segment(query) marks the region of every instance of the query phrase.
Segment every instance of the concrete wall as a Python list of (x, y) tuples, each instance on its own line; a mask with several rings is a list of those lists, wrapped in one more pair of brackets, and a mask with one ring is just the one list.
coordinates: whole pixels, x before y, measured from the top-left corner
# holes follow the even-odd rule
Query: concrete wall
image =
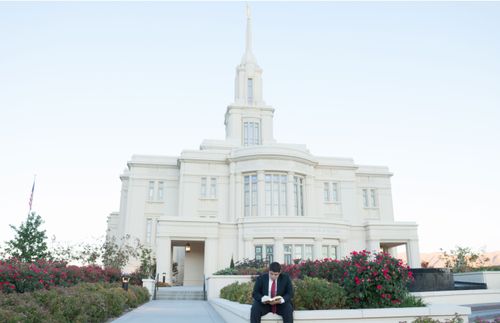
[(488, 289), (500, 289), (500, 271), (483, 271), (479, 272), (453, 273), (454, 281), (459, 281), (479, 283), (486, 283)]
[(500, 288), (495, 290), (468, 290), (428, 292), (417, 292), (411, 293), (415, 296), (422, 298), (426, 304), (454, 304), (459, 305), (468, 304), (466, 305), (489, 303), (500, 303)]
[[(338, 310), (294, 311), (294, 322), (301, 323), (321, 322), (322, 323), (352, 323), (356, 322), (391, 323), (411, 322), (419, 317), (423, 317), (435, 319), (442, 321), (453, 318), (457, 314), (462, 318), (465, 323), (469, 322), (467, 317), (471, 312), (470, 308), (453, 305), (432, 305), (427, 307), (405, 308), (364, 309), (350, 310)], [(221, 299), (213, 299), (209, 301), (212, 306), (226, 322), (237, 323), (245, 323), (249, 322), (251, 305), (241, 304)], [(282, 323), (281, 317), (275, 314), (270, 313), (262, 317), (262, 322), (267, 323)]]

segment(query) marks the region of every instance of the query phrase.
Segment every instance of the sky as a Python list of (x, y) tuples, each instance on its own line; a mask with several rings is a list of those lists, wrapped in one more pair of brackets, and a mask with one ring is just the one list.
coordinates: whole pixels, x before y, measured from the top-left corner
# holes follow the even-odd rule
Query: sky
[[(395, 220), (418, 222), (421, 253), (462, 246), (491, 251), (500, 250), (500, 63), (500, 2), (251, 2), (253, 27), (253, 51), (264, 72), (264, 100), (275, 108), (274, 135), (278, 142), (306, 144), (312, 155), (351, 158), (360, 165), (387, 165), (391, 171)], [(203, 139), (224, 139), (224, 112), (233, 99), (235, 69), (244, 52), (246, 19), (244, 2), (0, 2), (0, 242), (11, 239), (14, 233), (9, 224), (18, 225), (26, 219), (33, 177), (36, 173), (33, 209), (42, 216), (47, 235), (61, 241), (75, 242), (103, 237), (108, 214), (119, 209), (121, 183), (119, 177), (133, 154), (178, 156), (184, 149), (198, 149)]]

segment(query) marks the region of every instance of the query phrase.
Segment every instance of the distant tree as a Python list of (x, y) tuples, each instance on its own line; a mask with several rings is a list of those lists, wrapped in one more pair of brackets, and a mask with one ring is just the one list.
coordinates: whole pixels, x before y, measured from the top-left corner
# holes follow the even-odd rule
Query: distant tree
[(39, 259), (46, 258), (49, 256), (48, 247), (46, 241), (47, 240), (46, 231), (40, 228), (44, 221), (42, 220), (41, 216), (32, 211), (27, 217), (26, 222), (22, 222), (18, 229), (15, 225), (9, 225), (16, 232), (14, 239), (7, 241), (5, 250), (7, 255), (20, 259), (21, 261), (30, 262)]
[(231, 258), (230, 264), (230, 268), (233, 269), (235, 266), (233, 258), (233, 255)]
[(445, 267), (450, 268), (454, 272), (465, 272), (470, 271), (474, 268), (481, 267), (490, 259), (483, 255), (484, 251), (477, 252), (473, 251), (470, 247), (463, 247), (457, 246), (456, 248), (448, 252), (441, 250), (443, 253), (440, 258), (445, 261)]
[(115, 237), (106, 240), (102, 246), (102, 252), (101, 256), (102, 258), (102, 262), (105, 268), (111, 268), (122, 269), (128, 263), (130, 258), (137, 258), (141, 255), (141, 250), (144, 248), (137, 238), (134, 245), (129, 245), (129, 240), (131, 239), (130, 235), (126, 235), (118, 241)]

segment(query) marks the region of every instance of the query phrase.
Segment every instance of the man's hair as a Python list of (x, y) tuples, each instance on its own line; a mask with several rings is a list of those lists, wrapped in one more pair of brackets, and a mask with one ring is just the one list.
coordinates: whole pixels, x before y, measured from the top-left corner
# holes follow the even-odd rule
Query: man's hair
[(277, 262), (272, 262), (269, 266), (269, 270), (273, 272), (281, 272), (281, 265)]

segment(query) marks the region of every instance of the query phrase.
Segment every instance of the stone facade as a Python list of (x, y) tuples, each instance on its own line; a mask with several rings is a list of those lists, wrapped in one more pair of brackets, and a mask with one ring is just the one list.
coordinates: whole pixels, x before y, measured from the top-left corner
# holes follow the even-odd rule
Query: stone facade
[[(416, 222), (394, 222), (390, 179), (392, 174), (386, 166), (356, 165), (352, 159), (313, 156), (304, 145), (277, 143), (273, 135), (273, 122), (274, 108), (264, 103), (262, 87), (262, 70), (257, 63), (251, 48), (251, 20), (248, 14), (245, 54), (236, 69), (235, 100), (227, 109), (225, 116), (226, 140), (204, 140), (198, 150), (184, 150), (178, 157), (133, 155), (121, 177), (122, 188), (119, 212), (112, 213), (108, 219), (108, 236), (120, 237), (129, 234), (152, 248), (156, 254), (158, 272), (169, 281), (173, 280), (186, 285), (202, 284), (204, 276), (209, 276), (215, 271), (229, 266), (231, 256), (236, 261), (246, 258), (259, 258), (289, 263), (293, 259), (321, 259), (325, 257), (344, 257), (354, 250), (385, 250), (394, 254), (397, 246), (406, 245), (408, 264), (413, 267), (419, 267), (418, 235)], [(172, 262), (177, 262), (180, 274), (172, 277)], [(187, 243), (192, 250), (185, 252)], [(130, 263), (130, 269), (137, 263)]]

